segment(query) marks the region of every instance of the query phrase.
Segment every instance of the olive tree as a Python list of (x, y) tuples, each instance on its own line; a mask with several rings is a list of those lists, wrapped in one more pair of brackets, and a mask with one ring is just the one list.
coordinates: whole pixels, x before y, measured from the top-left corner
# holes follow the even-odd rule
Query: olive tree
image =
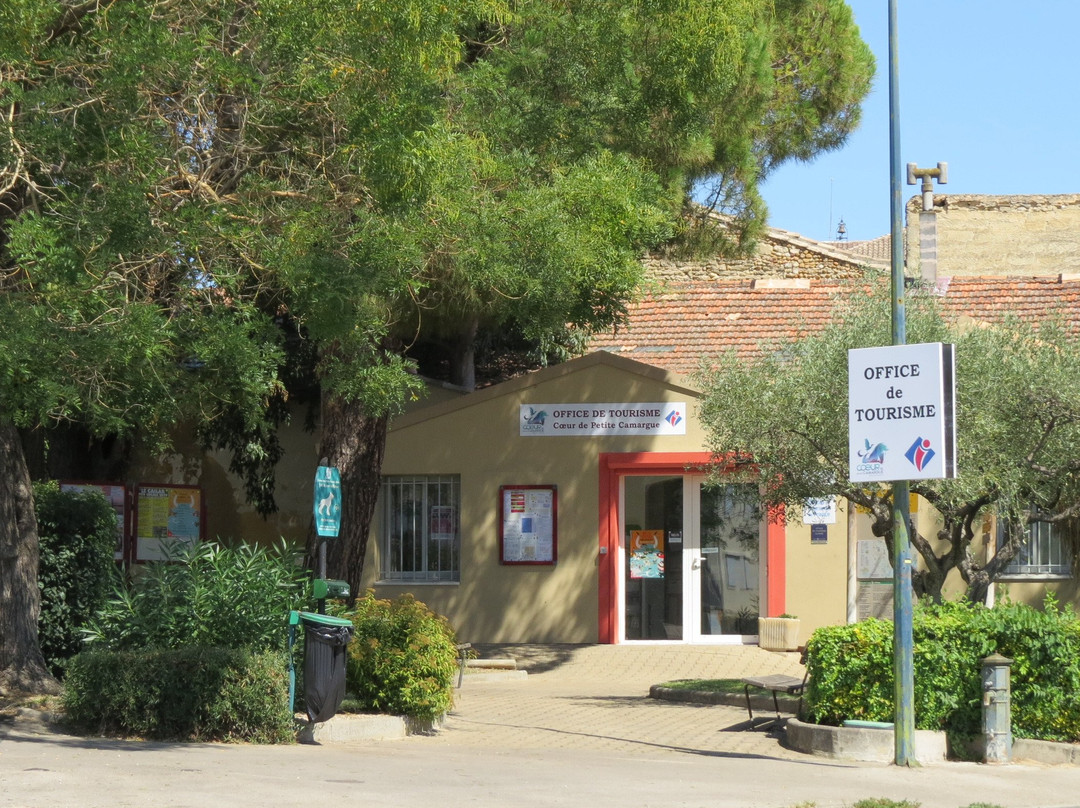
[[(1076, 334), (1065, 327), (1061, 312), (1048, 311), (1038, 323), (1007, 318), (996, 324), (979, 326), (949, 318), (934, 293), (916, 291), (907, 297), (907, 342), (952, 342), (955, 346), (957, 397), (955, 421), (958, 475), (955, 479), (911, 481), (909, 489), (933, 506), (941, 517), (936, 534), (924, 535), (912, 527), (911, 542), (922, 560), (912, 579), (916, 595), (939, 601), (946, 578), (955, 571), (962, 578), (969, 601), (984, 602), (988, 587), (1021, 550), (1030, 524), (1043, 521), (1069, 526), (1080, 514), (1080, 361)], [(818, 333), (807, 331), (789, 342), (767, 346), (757, 359), (723, 356), (700, 376), (705, 391), (702, 414), (711, 450), (728, 459), (741, 477), (761, 482), (766, 503), (786, 506), (790, 515), (798, 514), (807, 499), (834, 495), (870, 513), (873, 534), (886, 540), (891, 552), (895, 517), (891, 487), (849, 482), (847, 371), (847, 350), (890, 344), (888, 294), (881, 281), (851, 284), (836, 301), (832, 321)], [(1004, 528), (1004, 538), (993, 557), (982, 563), (971, 546), (985, 518), (995, 514)]]

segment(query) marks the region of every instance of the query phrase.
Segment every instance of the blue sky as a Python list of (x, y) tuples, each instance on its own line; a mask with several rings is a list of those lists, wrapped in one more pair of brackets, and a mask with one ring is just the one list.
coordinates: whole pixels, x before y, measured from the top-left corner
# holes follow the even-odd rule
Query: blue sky
[[(1076, 88), (1080, 67), (1080, 1), (1067, 0), (897, 0), (901, 163), (933, 168), (940, 160), (948, 163), (948, 184), (939, 188), (943, 194), (1035, 194), (1080, 193), (1080, 91)], [(782, 165), (763, 185), (770, 225), (821, 240), (832, 240), (842, 217), (850, 240), (865, 240), (887, 234), (890, 229), (888, 55), (888, 0), (848, 0), (862, 35), (877, 57), (877, 73), (870, 96), (864, 101), (862, 123), (844, 147), (810, 162)], [(904, 184), (900, 191), (905, 202), (920, 189)]]

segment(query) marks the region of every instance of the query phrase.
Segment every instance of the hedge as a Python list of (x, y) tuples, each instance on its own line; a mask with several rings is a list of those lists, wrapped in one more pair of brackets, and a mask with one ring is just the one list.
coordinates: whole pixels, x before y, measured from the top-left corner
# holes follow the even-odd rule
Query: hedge
[(44, 657), (54, 675), (62, 676), (65, 662), (80, 650), (82, 641), (81, 630), (107, 599), (110, 589), (118, 578), (114, 557), (117, 534), (116, 513), (99, 492), (63, 492), (55, 481), (34, 484), (34, 498), (39, 538), (38, 584), (41, 594), (41, 605), (38, 623), (39, 644)]
[[(1016, 737), (1073, 742), (1080, 741), (1080, 621), (1070, 609), (1061, 609), (1049, 598), (1043, 610), (1012, 602), (989, 608), (958, 603), (918, 606), (913, 617), (914, 709), (917, 729), (941, 729), (964, 736), (981, 732), (981, 661), (995, 652), (1015, 661), (1011, 668), (1012, 731)], [(851, 625), (817, 629), (808, 643), (810, 680), (806, 700), (809, 720), (838, 726), (845, 719), (892, 721), (894, 710), (893, 659), (893, 623), (874, 619)]]
[(77, 728), (95, 733), (166, 740), (286, 743), (295, 741), (293, 719), (288, 703), (288, 661), (282, 652), (254, 652), (242, 649), (193, 646), (175, 649), (147, 649), (132, 651), (93, 651), (80, 654), (70, 660), (65, 685), (64, 704), (68, 720)]

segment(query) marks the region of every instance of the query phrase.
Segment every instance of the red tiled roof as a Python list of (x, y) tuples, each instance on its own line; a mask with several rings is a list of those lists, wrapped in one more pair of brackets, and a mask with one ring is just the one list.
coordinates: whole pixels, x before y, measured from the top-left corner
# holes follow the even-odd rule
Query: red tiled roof
[[(838, 297), (856, 293), (861, 283), (838, 281), (804, 281), (798, 289), (792, 284), (778, 286), (744, 279), (694, 283), (648, 296), (631, 307), (627, 324), (616, 331), (592, 339), (590, 350), (606, 350), (686, 376), (695, 372), (708, 360), (733, 350), (740, 357), (753, 358), (774, 345), (816, 333), (828, 323)], [(949, 318), (966, 317), (978, 322), (1000, 323), (1009, 313), (1026, 320), (1038, 320), (1057, 308), (1065, 312), (1072, 333), (1080, 337), (1080, 279), (1062, 281), (1054, 277), (998, 277), (943, 278), (938, 285), (944, 310)]]
[(937, 286), (943, 297), (944, 310), (948, 316), (956, 318), (967, 316), (976, 321), (1000, 323), (1011, 315), (1028, 322), (1037, 322), (1056, 312), (1063, 314), (1073, 335), (1080, 335), (1080, 276), (988, 276), (984, 277), (956, 276), (940, 279)]
[(827, 245), (835, 249), (858, 256), (879, 260), (887, 263), (891, 257), (891, 235), (887, 234), (871, 240), (855, 241), (837, 241), (823, 242)]

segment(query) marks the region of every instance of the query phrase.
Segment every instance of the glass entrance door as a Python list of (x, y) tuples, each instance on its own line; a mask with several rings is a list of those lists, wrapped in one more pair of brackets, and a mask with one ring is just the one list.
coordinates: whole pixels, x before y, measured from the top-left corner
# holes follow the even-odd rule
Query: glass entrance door
[(749, 640), (756, 634), (760, 603), (760, 568), (762, 527), (756, 487), (751, 485), (726, 485), (705, 487), (700, 477), (690, 480), (694, 499), (694, 526), (690, 565), (693, 571), (695, 623), (698, 639), (725, 638), (736, 641)]
[(704, 487), (704, 477), (688, 475), (623, 476), (620, 516), (622, 541), (621, 578), (622, 603), (621, 626), (624, 641), (745, 642), (756, 636), (759, 604), (762, 525), (755, 486)]
[(681, 476), (629, 476), (624, 478), (622, 519), (623, 527), (623, 631), (625, 640), (683, 640), (684, 608), (683, 568), (684, 482)]

